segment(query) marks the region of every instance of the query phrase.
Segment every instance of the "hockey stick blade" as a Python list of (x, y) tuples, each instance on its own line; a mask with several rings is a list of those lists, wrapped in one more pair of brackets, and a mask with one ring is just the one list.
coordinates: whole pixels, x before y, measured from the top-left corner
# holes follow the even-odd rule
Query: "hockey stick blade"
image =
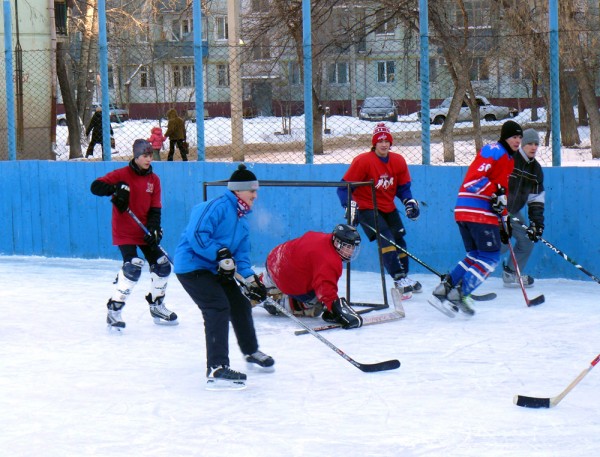
[(556, 406), (600, 361), (600, 354), (598, 354), (594, 360), (590, 364), (590, 366), (585, 369), (558, 395), (554, 397), (548, 398), (529, 397), (525, 396), (515, 395), (513, 401), (515, 405), (530, 408), (550, 408)]
[(545, 298), (543, 294), (539, 296), (532, 299), (530, 299), (527, 301), (527, 305), (528, 307), (532, 306), (536, 306), (541, 304), (545, 302)]
[(528, 408), (549, 408), (555, 405), (551, 405), (550, 398), (543, 398), (523, 396), (519, 395), (515, 395), (513, 401), (515, 405)]
[(488, 293), (479, 295), (471, 294), (470, 297), (475, 301), (489, 301), (493, 300), (497, 298), (497, 294), (492, 292)]
[(391, 370), (398, 369), (401, 365), (400, 361), (394, 359), (386, 361), (372, 364), (364, 364), (358, 363), (354, 366), (357, 366), (361, 371), (369, 373), (374, 372), (387, 371)]

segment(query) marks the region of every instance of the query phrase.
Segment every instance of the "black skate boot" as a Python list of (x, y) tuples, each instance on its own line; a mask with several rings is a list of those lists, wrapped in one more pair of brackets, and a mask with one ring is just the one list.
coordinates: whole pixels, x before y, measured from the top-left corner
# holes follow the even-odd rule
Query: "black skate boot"
[(207, 368), (207, 379), (206, 390), (241, 390), (246, 388), (246, 384), (247, 376), (244, 374), (231, 369), (228, 365), (220, 365)]
[(160, 325), (178, 325), (178, 319), (177, 314), (167, 309), (165, 305), (163, 304), (164, 296), (157, 298), (153, 303), (152, 299), (152, 295), (148, 294), (145, 298), (148, 301), (150, 313), (154, 320), (155, 324)]
[(249, 369), (255, 368), (255, 367), (260, 369), (260, 371), (266, 372), (270, 372), (274, 371), (274, 364), (275, 362), (273, 358), (267, 355), (260, 351), (257, 351), (249, 355), (244, 356), (247, 363)]

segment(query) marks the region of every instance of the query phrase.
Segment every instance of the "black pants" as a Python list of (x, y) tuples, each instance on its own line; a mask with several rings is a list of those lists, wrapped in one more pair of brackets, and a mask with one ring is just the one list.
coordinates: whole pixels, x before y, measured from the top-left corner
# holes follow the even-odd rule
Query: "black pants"
[[(382, 236), (391, 240), (404, 249), (408, 246), (404, 238), (406, 232), (404, 226), (397, 210), (389, 213), (378, 211), (378, 223), (380, 232)], [(409, 269), (408, 260), (408, 256), (384, 238), (381, 238), (382, 254), (385, 270), (393, 277), (400, 273), (408, 274)], [(364, 223), (376, 229), (374, 210), (368, 209), (366, 210), (359, 210), (359, 223)], [(376, 233), (365, 225), (361, 225), (370, 242), (376, 240)]]
[(252, 316), (252, 308), (250, 302), (241, 292), (234, 280), (223, 281), (207, 270), (198, 270), (190, 273), (176, 274), (183, 287), (200, 309), (204, 319), (207, 357), (207, 366), (229, 365), (229, 351), (228, 344), (230, 320), (242, 353), (246, 355), (254, 353), (259, 349)]
[(94, 148), (96, 144), (100, 144), (102, 149), (102, 153), (104, 152), (102, 139), (99, 141), (91, 140), (86, 151), (86, 158), (90, 156), (93, 156), (94, 150)]
[(176, 144), (180, 152), (182, 159), (182, 161), (188, 161), (187, 157), (188, 151), (184, 144), (186, 140), (182, 139), (179, 139), (175, 140), (171, 139), (170, 141), (170, 145), (168, 157), (167, 161), (173, 161), (175, 150), (175, 146)]

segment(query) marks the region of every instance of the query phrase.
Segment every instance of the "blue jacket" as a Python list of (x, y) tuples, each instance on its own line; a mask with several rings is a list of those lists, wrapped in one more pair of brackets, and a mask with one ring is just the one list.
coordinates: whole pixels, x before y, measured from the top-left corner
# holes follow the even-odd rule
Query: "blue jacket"
[(244, 278), (254, 275), (250, 261), (249, 225), (246, 216), (239, 217), (237, 198), (234, 193), (228, 190), (221, 196), (212, 200), (198, 204), (192, 210), (189, 222), (183, 232), (178, 246), (175, 253), (174, 266), (175, 273), (179, 274), (199, 270), (207, 270), (217, 274), (217, 251), (225, 247), (229, 249), (236, 263), (237, 271)]

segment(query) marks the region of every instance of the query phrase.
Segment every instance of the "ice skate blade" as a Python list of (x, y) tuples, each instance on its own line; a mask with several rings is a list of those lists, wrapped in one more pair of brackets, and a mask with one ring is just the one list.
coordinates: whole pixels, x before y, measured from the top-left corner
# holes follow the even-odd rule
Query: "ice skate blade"
[(248, 370), (259, 373), (271, 373), (275, 371), (275, 366), (273, 365), (269, 367), (263, 367), (255, 363), (247, 362), (246, 363)]
[[(503, 282), (503, 287), (508, 288), (520, 288), (520, 286), (519, 282), (511, 283), (509, 283)], [(528, 289), (533, 287), (535, 285), (533, 284), (524, 284), (524, 288)]]
[(206, 390), (213, 391), (227, 391), (244, 390), (247, 386), (245, 380), (232, 380), (212, 379), (208, 379), (206, 385)]
[(442, 313), (451, 318), (454, 318), (458, 313), (450, 303), (446, 301), (442, 302), (436, 296), (432, 296), (428, 299), (428, 303)]
[(156, 325), (167, 326), (174, 326), (179, 325), (178, 319), (177, 319), (173, 321), (167, 321), (158, 317), (153, 317), (154, 322)]
[(117, 333), (119, 334), (124, 332), (125, 327), (125, 323), (119, 323), (117, 324), (107, 324), (107, 332), (110, 333)]

